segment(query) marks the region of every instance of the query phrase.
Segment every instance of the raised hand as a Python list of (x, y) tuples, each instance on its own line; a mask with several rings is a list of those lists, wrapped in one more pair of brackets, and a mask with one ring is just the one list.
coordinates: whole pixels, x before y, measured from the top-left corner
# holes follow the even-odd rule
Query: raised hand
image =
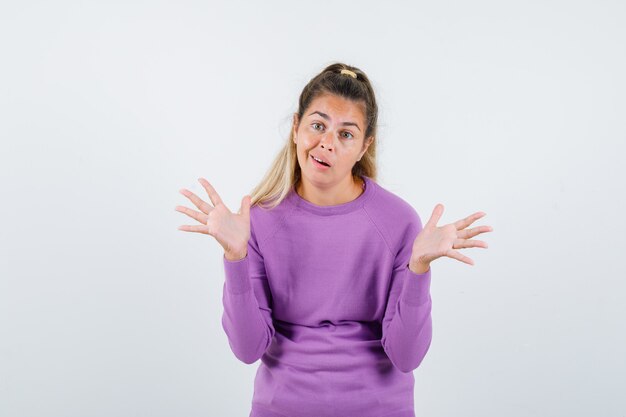
[(243, 259), (247, 254), (247, 246), (250, 235), (250, 214), (251, 196), (245, 195), (242, 199), (240, 210), (236, 213), (232, 213), (226, 206), (210, 183), (204, 178), (197, 179), (205, 189), (213, 206), (203, 200), (187, 189), (181, 189), (180, 193), (187, 197), (201, 212), (182, 206), (176, 206), (175, 210), (185, 214), (201, 223), (201, 225), (181, 225), (178, 230), (207, 234), (213, 236), (224, 249), (226, 259), (231, 260)]
[(432, 261), (443, 256), (455, 259), (473, 266), (475, 261), (455, 250), (465, 248), (478, 247), (487, 248), (488, 244), (480, 240), (472, 240), (471, 238), (482, 233), (493, 231), (492, 226), (480, 226), (469, 229), (465, 229), (480, 218), (487, 214), (483, 212), (478, 212), (458, 221), (438, 227), (437, 223), (443, 214), (444, 208), (443, 204), (436, 204), (431, 217), (415, 239), (409, 264), (409, 268), (417, 273), (423, 273), (428, 270)]

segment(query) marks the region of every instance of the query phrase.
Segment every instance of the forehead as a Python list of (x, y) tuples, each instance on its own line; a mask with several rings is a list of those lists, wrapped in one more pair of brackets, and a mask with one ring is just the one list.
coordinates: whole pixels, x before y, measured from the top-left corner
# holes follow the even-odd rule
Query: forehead
[(357, 122), (360, 126), (365, 117), (365, 105), (360, 101), (353, 101), (337, 95), (326, 93), (315, 98), (304, 113), (307, 118), (311, 112), (320, 111), (327, 114), (335, 121), (352, 121)]

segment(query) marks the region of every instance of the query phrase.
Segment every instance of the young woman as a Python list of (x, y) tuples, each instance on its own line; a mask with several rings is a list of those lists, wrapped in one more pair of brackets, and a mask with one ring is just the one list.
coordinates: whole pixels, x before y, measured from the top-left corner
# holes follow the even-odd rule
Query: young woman
[(488, 245), (471, 237), (494, 230), (490, 226), (467, 227), (486, 214), (480, 211), (450, 224), (436, 226), (445, 208), (438, 203), (425, 226), (411, 205), (376, 183), (377, 103), (368, 77), (356, 67), (338, 63), (326, 67), (303, 88), (289, 139), (258, 186), (243, 198), (238, 213), (230, 212), (208, 180), (200, 179), (212, 205), (185, 189), (180, 190), (200, 211), (179, 206), (175, 209), (198, 221), (202, 225), (180, 226), (180, 230), (212, 235), (224, 249), (223, 326), (234, 355), (248, 365), (261, 358), (254, 384), (251, 417), (414, 417), (414, 371), (420, 365), (430, 346), (432, 334), (430, 283), (432, 261), (444, 256), (473, 265), (473, 261), (456, 250)]

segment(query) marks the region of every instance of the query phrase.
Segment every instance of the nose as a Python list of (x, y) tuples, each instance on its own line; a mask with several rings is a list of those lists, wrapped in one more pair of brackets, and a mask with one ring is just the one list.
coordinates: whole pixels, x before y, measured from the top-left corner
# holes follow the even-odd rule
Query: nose
[(323, 135), (320, 141), (321, 147), (328, 150), (332, 150), (333, 147), (334, 135), (332, 131), (329, 131)]

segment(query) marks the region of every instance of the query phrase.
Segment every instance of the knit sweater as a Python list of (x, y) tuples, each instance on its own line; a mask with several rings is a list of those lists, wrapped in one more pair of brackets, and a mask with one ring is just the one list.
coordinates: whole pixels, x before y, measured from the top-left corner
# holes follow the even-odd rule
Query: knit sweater
[(408, 266), (414, 240), (422, 228), (421, 219), (411, 205), (364, 175), (365, 189), (355, 200), (338, 205), (320, 206), (303, 199), (292, 187), (286, 198), (272, 210), (254, 205), (250, 211), (251, 234), (247, 254), (243, 259), (233, 261), (223, 258), (225, 275), (222, 324), (233, 354), (246, 365), (262, 359), (256, 373), (250, 417), (414, 417), (414, 370), (420, 365), (430, 346), (432, 336), (431, 299), (430, 292), (431, 270), (417, 275)]

